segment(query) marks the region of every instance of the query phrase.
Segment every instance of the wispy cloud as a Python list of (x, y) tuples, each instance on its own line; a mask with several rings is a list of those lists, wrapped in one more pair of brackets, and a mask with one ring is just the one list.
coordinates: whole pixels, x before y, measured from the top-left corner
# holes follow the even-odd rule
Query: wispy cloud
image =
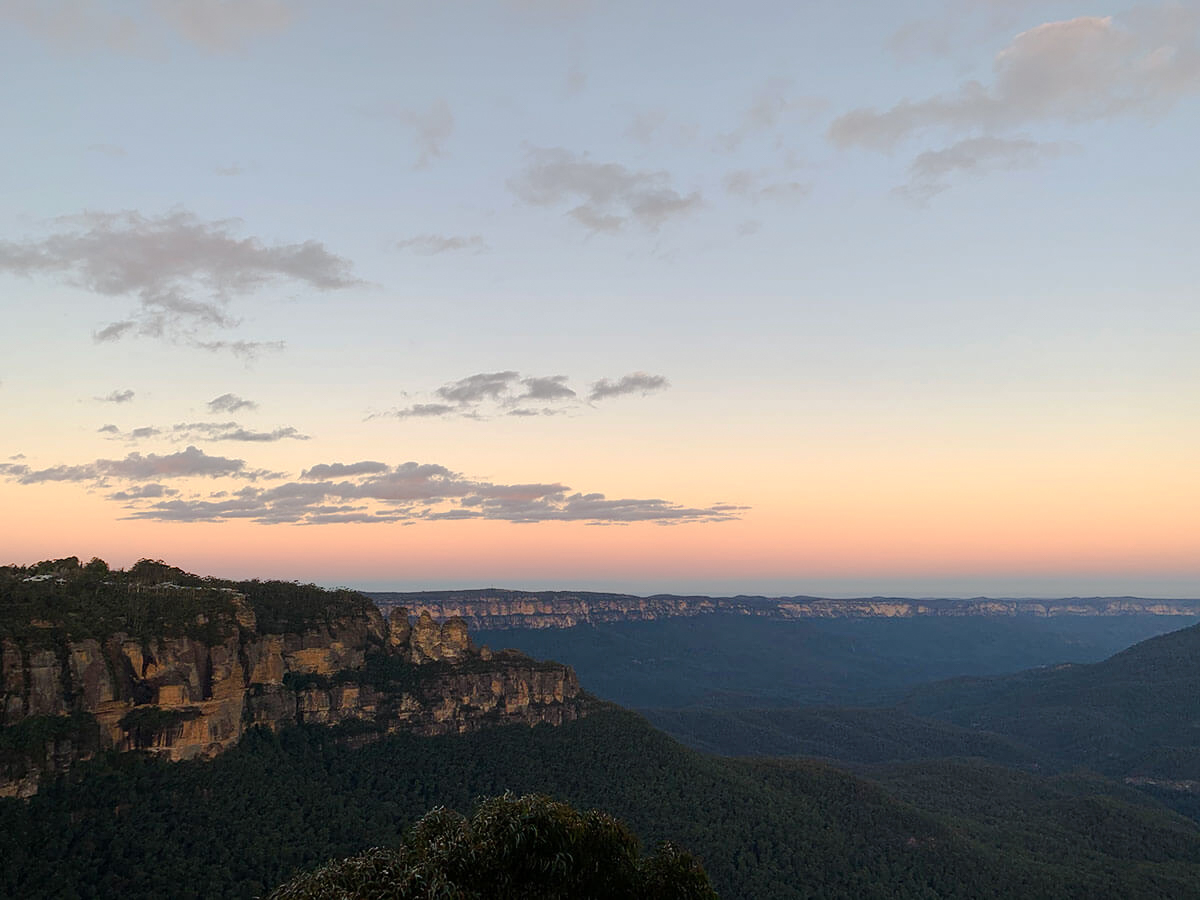
[(115, 390), (104, 396), (98, 396), (93, 399), (102, 402), (106, 402), (120, 404), (131, 402), (135, 396), (135, 392), (129, 388), (122, 390)]
[(775, 179), (767, 172), (742, 169), (729, 172), (723, 178), (724, 187), (729, 194), (745, 198), (754, 203), (762, 201), (777, 201), (785, 203), (796, 203), (808, 197), (812, 189), (812, 184), (788, 179)]
[(825, 102), (818, 98), (797, 92), (791, 79), (783, 77), (774, 77), (762, 84), (743, 113), (740, 121), (734, 129), (717, 136), (717, 148), (726, 152), (735, 152), (747, 140), (758, 136), (776, 133), (785, 122), (792, 118), (808, 119), (825, 108)]
[(189, 335), (199, 327), (227, 328), (237, 323), (227, 310), (231, 299), (252, 294), (273, 281), (292, 281), (323, 292), (359, 285), (347, 260), (331, 253), (319, 241), (268, 245), (254, 237), (236, 238), (234, 220), (204, 221), (184, 210), (150, 218), (134, 211), (116, 213), (89, 212), (54, 220), (52, 234), (21, 241), (0, 241), (0, 272), (29, 277), (51, 277), (106, 297), (135, 297), (141, 306), (130, 316), (96, 332), (96, 340), (116, 340), (134, 332), (155, 337)]
[(211, 413), (235, 413), (241, 410), (254, 410), (258, 408), (258, 403), (248, 400), (231, 393), (225, 393), (209, 401), (206, 406)]
[(910, 181), (896, 190), (899, 194), (921, 204), (947, 189), (952, 178), (958, 175), (981, 175), (994, 171), (1034, 168), (1044, 161), (1056, 158), (1066, 153), (1078, 152), (1078, 146), (1073, 144), (1035, 142), (1027, 139), (1008, 139), (993, 137), (967, 138), (943, 149), (923, 152), (916, 157), (910, 167)]
[(536, 206), (570, 206), (566, 214), (592, 232), (617, 233), (632, 222), (654, 230), (670, 219), (688, 214), (701, 206), (701, 194), (697, 191), (684, 194), (673, 188), (671, 176), (663, 171), (642, 171), (630, 169), (620, 164), (594, 162), (585, 154), (575, 154), (563, 148), (528, 148), (525, 169), (507, 181), (509, 188), (523, 202)]
[(1133, 114), (1152, 115), (1165, 111), (1183, 96), (1200, 90), (1200, 10), (1169, 6), (1141, 9), (1119, 21), (1111, 17), (1084, 17), (1042, 24), (1018, 35), (994, 57), (992, 84), (969, 80), (956, 91), (916, 100), (903, 100), (886, 110), (856, 109), (837, 118), (830, 126), (829, 137), (837, 146), (887, 150), (918, 133), (939, 129), (950, 133), (989, 132), (1023, 126), (1039, 121), (1086, 122)]
[(668, 379), (661, 375), (655, 375), (641, 372), (637, 372), (626, 375), (615, 381), (604, 379), (594, 382), (588, 395), (590, 401), (596, 401), (633, 394), (644, 395), (666, 389), (669, 385)]
[(418, 156), (415, 165), (419, 168), (426, 167), (431, 161), (446, 156), (446, 145), (455, 130), (455, 119), (447, 102), (440, 98), (424, 110), (406, 110), (399, 113), (399, 118), (409, 127)]
[(178, 423), (169, 427), (145, 426), (123, 432), (115, 426), (106, 426), (100, 430), (115, 439), (134, 441), (156, 438), (164, 438), (174, 441), (226, 441), (266, 443), (288, 440), (310, 440), (309, 436), (292, 426), (281, 426), (268, 431), (258, 431), (245, 428), (234, 422), (216, 423), (202, 422)]
[(181, 38), (202, 49), (212, 52), (227, 52), (240, 49), (249, 40), (281, 31), (289, 26), (295, 18), (298, 5), (284, 0), (131, 0), (121, 3), (90, 2), (86, 0), (0, 0), (0, 22), (10, 22), (61, 50), (107, 50), (119, 53), (143, 55), (159, 51), (169, 37)]
[(248, 364), (255, 360), (264, 353), (283, 351), (286, 347), (286, 343), (282, 341), (255, 341), (237, 340), (233, 341), (223, 340), (206, 341), (192, 340), (191, 346), (210, 352), (227, 352), (242, 359)]
[(396, 242), (397, 249), (412, 251), (420, 255), (435, 255), (451, 252), (481, 253), (488, 249), (483, 237), (477, 234), (460, 236), (452, 235), (422, 234)]

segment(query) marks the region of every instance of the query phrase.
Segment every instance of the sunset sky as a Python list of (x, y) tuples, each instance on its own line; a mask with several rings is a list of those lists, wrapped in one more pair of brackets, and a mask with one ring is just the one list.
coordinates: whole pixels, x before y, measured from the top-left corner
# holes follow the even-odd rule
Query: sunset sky
[(205, 575), (278, 577), (373, 589), (495, 586), (707, 593), (1200, 596), (1200, 2), (1123, 4), (1002, 0), (837, 3), (579, 0), (0, 0), (0, 298), (0, 564), (74, 555), (122, 565), (157, 557)]

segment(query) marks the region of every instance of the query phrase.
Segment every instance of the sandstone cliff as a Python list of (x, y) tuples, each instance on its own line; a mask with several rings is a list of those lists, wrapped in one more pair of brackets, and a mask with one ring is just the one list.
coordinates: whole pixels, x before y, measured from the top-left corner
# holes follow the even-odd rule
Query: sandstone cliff
[(436, 621), (460, 617), (472, 629), (567, 628), (579, 625), (717, 614), (743, 615), (783, 620), (818, 618), (900, 618), (922, 616), (1110, 616), (1134, 614), (1200, 617), (1200, 600), (1153, 600), (1133, 597), (1041, 599), (992, 599), (988, 598), (920, 600), (903, 598), (834, 599), (810, 597), (719, 597), (660, 595), (645, 597), (619, 594), (490, 590), (368, 594), (383, 608), (401, 604), (416, 611), (428, 611)]
[[(0, 639), (0, 796), (29, 796), (42, 777), (104, 750), (144, 750), (176, 760), (215, 755), (235, 744), (248, 727), (357, 722), (372, 733), (406, 730), (428, 735), (464, 732), (491, 725), (561, 723), (581, 715), (582, 701), (575, 673), (564, 665), (536, 661), (514, 651), (495, 652), (474, 647), (461, 618), (435, 623), (427, 611), (411, 622), (407, 608), (393, 609), (388, 620), (362, 596), (344, 595), (322, 607), (321, 591), (309, 590), (307, 615), (290, 630), (277, 630), (290, 586), (246, 585), (251, 595), (223, 586), (163, 584), (121, 585), (127, 596), (120, 602), (169, 609), (174, 617), (136, 635), (129, 629), (82, 637), (72, 617), (89, 605), (53, 597), (54, 585), (39, 586), (44, 618), (21, 619), (10, 614), (19, 601), (9, 597), (7, 627)], [(112, 621), (140, 624), (131, 614)], [(57, 587), (70, 592), (75, 583), (64, 580)]]

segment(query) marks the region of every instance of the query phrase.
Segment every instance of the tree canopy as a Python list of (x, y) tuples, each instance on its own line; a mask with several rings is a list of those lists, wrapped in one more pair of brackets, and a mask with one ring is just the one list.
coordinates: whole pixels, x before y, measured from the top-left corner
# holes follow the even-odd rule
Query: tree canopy
[(493, 898), (497, 900), (584, 900), (606, 898), (670, 900), (714, 900), (717, 896), (697, 859), (669, 843), (660, 844), (654, 854), (642, 855), (637, 837), (621, 822), (598, 810), (581, 811), (543, 795), (504, 795), (483, 800), (470, 818), (440, 807), (430, 811), (413, 826), (399, 848), (377, 848), (357, 856), (333, 862), (311, 873), (297, 877), (272, 893), (271, 900), (312, 900), (329, 897), (400, 900)]

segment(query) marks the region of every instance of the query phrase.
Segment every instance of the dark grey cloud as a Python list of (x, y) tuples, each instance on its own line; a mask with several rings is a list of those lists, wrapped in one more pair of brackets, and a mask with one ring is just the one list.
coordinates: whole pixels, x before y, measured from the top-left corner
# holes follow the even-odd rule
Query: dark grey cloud
[(519, 377), (519, 373), (515, 371), (504, 371), (489, 373), (478, 373), (443, 386), (436, 391), (437, 396), (449, 402), (465, 405), (474, 404), (484, 400), (496, 400), (506, 394)]
[(993, 137), (967, 138), (943, 149), (923, 152), (916, 157), (910, 167), (910, 179), (907, 184), (897, 189), (898, 194), (921, 204), (947, 189), (952, 178), (959, 175), (979, 176), (994, 171), (1034, 168), (1045, 161), (1059, 157), (1065, 153), (1078, 152), (1078, 147), (1072, 144), (1035, 142), (1027, 139), (1008, 139)]
[(504, 484), (470, 479), (441, 465), (409, 462), (392, 467), (376, 463), (322, 464), (305, 471), (306, 482), (287, 482), (271, 487), (246, 486), (231, 496), (224, 492), (194, 498), (132, 498), (126, 505), (131, 518), (171, 521), (213, 521), (247, 519), (265, 524), (392, 523), (460, 519), (484, 519), (513, 522), (574, 521), (598, 523), (653, 522), (663, 523), (724, 521), (737, 518), (746, 508), (725, 503), (693, 508), (661, 499), (608, 499), (604, 494), (575, 492), (561, 483)]
[(310, 480), (321, 480), (379, 474), (388, 471), (390, 467), (383, 463), (374, 461), (360, 461), (355, 463), (345, 464), (341, 463), (323, 464), (317, 464), (303, 471), (300, 478)]
[(37, 470), (25, 465), (0, 465), (0, 474), (23, 485), (50, 482), (103, 482), (109, 478), (134, 481), (168, 478), (209, 477), (234, 477), (251, 478), (264, 477), (270, 473), (248, 470), (243, 460), (209, 455), (190, 445), (185, 450), (167, 455), (131, 453), (122, 459), (98, 459), (93, 462), (80, 465), (59, 465)]
[(98, 429), (98, 433), (115, 434), (119, 434), (120, 430), (117, 425), (109, 423)]
[(636, 372), (621, 377), (615, 381), (607, 379), (600, 379), (592, 384), (588, 397), (589, 401), (595, 401), (633, 394), (646, 394), (665, 389), (670, 385), (665, 376), (649, 374), (642, 372)]
[(887, 150), (918, 133), (934, 129), (956, 134), (977, 132), (985, 135), (1044, 121), (1069, 123), (1096, 121), (1123, 115), (1154, 115), (1162, 113), (1186, 95), (1200, 91), (1200, 9), (1171, 4), (1137, 9), (1118, 20), (1113, 17), (1085, 17), (1046, 23), (1021, 33), (994, 57), (992, 82), (966, 81), (956, 91), (916, 100), (905, 99), (885, 110), (858, 108), (835, 119), (829, 129), (829, 137), (837, 146)]
[(93, 399), (103, 402), (107, 402), (121, 404), (129, 402), (133, 400), (135, 396), (135, 392), (129, 388), (122, 390), (115, 390), (102, 397), (96, 397)]
[(158, 483), (151, 483), (130, 488), (107, 495), (108, 499), (116, 501), (128, 501), (150, 499), (157, 499), (165, 497), (176, 496), (181, 492)]
[(469, 410), (464, 410), (464, 406), (441, 403), (418, 403), (391, 411), (388, 415), (398, 418), (434, 418), (462, 414), (469, 414)]
[(633, 221), (649, 229), (656, 229), (668, 220), (692, 212), (701, 205), (701, 195), (697, 190), (683, 195), (672, 186), (670, 175), (663, 171), (637, 171), (616, 163), (598, 163), (562, 148), (528, 148), (525, 169), (508, 180), (509, 189), (523, 202), (536, 206), (571, 206), (566, 214), (592, 232), (617, 233)]
[[(478, 373), (442, 386), (433, 392), (428, 402), (418, 402), (381, 414), (401, 419), (422, 418), (464, 417), (482, 419), (495, 415), (526, 417), (563, 414), (582, 407), (579, 392), (568, 384), (569, 376), (561, 374), (542, 376), (523, 376), (516, 369), (496, 372)], [(669, 386), (664, 376), (633, 373), (615, 381), (602, 379), (591, 386), (590, 401), (620, 394), (647, 393)]]
[[(237, 323), (227, 309), (233, 299), (251, 294), (272, 282), (289, 281), (325, 292), (361, 284), (353, 275), (349, 261), (330, 252), (318, 241), (269, 245), (254, 237), (237, 238), (234, 220), (205, 221), (184, 210), (150, 217), (131, 211), (115, 213), (89, 212), (53, 220), (54, 232), (39, 238), (0, 242), (0, 272), (24, 276), (54, 278), (103, 296), (136, 298), (140, 306), (132, 314), (94, 333), (98, 341), (115, 340), (134, 332), (155, 337), (188, 335), (200, 328), (229, 328)], [(225, 342), (213, 342), (205, 349), (226, 349)]]
[(423, 234), (399, 241), (396, 245), (398, 249), (409, 250), (420, 255), (435, 255), (451, 252), (481, 253), (489, 249), (481, 235), (476, 234), (463, 236), (451, 235)]
[(530, 400), (539, 401), (571, 400), (577, 397), (576, 392), (565, 384), (569, 377), (565, 375), (556, 375), (540, 377), (530, 377), (522, 379), (521, 383), (526, 390), (516, 398), (518, 402)]
[(244, 409), (249, 410), (254, 410), (258, 408), (258, 404), (231, 393), (225, 393), (211, 400), (206, 404), (208, 409), (211, 413), (234, 413)]

